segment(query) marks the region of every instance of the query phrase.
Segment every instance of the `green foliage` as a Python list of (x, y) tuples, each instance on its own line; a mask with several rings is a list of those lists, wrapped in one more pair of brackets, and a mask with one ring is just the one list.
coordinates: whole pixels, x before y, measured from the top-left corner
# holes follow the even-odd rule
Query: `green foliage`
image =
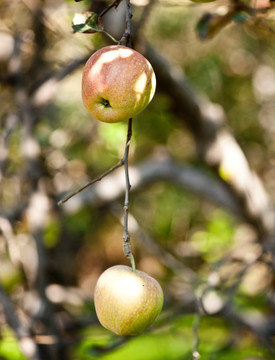
[(61, 231), (59, 222), (56, 220), (54, 219), (50, 222), (49, 222), (44, 230), (44, 234), (43, 239), (44, 243), (47, 248), (53, 248), (58, 242), (60, 238), (60, 235)]
[(182, 33), (180, 32), (186, 28), (188, 14), (185, 6), (179, 7), (174, 7), (172, 6), (167, 8), (163, 7), (159, 7), (155, 9), (154, 17), (152, 19), (152, 28), (149, 30), (156, 34), (164, 40), (168, 40), (172, 38), (172, 37), (176, 38)]
[(233, 243), (234, 228), (233, 224), (232, 219), (228, 214), (220, 210), (216, 210), (216, 211), (212, 213), (207, 221), (205, 230), (198, 231), (193, 234), (190, 240), (193, 244), (196, 249), (201, 253), (203, 258), (208, 262), (214, 262), (219, 260), (230, 248)]
[[(124, 345), (123, 347), (119, 347), (114, 351), (108, 354), (103, 354), (99, 357), (107, 360), (120, 360), (129, 359), (129, 357), (134, 360), (140, 360), (141, 358), (146, 360), (153, 359), (157, 360), (166, 359), (177, 359), (181, 356), (188, 353), (190, 351), (191, 339), (190, 333), (186, 328), (178, 329), (178, 327), (171, 331), (170, 325), (167, 329), (161, 332), (146, 333), (139, 336), (130, 338)], [(107, 333), (98, 338), (94, 335), (90, 336), (86, 333), (86, 339), (75, 349), (76, 353), (73, 357), (73, 360), (78, 358), (79, 355), (84, 360), (90, 360), (98, 358), (100, 348), (111, 347), (120, 341), (120, 339), (116, 337), (112, 337)]]
[(112, 149), (112, 151), (118, 151), (119, 148), (121, 148), (124, 142), (125, 138), (125, 133), (127, 130), (127, 125), (124, 121), (120, 123), (116, 123), (111, 126), (109, 124), (101, 123), (99, 125), (98, 129), (98, 133), (99, 137), (103, 140), (107, 147), (108, 148)]
[(18, 341), (10, 330), (9, 328), (5, 327), (1, 329), (1, 331), (0, 348), (0, 355), (1, 359), (6, 360), (27, 360), (27, 359), (22, 353), (19, 347)]
[(162, 144), (166, 144), (170, 134), (176, 128), (173, 125), (174, 118), (170, 111), (170, 101), (165, 97), (161, 95), (156, 94), (153, 100), (148, 108), (137, 116), (134, 120), (134, 137), (138, 145), (139, 151), (142, 151), (143, 143), (145, 147), (147, 143), (151, 144), (151, 146), (154, 146)]
[(258, 311), (262, 313), (266, 313), (267, 311), (266, 306), (266, 302), (268, 299), (268, 294), (264, 293), (260, 293), (256, 295), (252, 296), (250, 296), (240, 291), (236, 296), (234, 300), (235, 300), (236, 307), (242, 312), (251, 311)]
[(149, 233), (156, 239), (167, 246), (168, 248), (171, 246), (171, 242), (175, 242), (184, 238), (184, 234), (188, 229), (190, 222), (194, 222), (198, 221), (197, 212), (197, 201), (192, 194), (188, 194), (177, 188), (169, 184), (161, 183), (150, 187), (146, 192), (137, 195), (134, 200), (133, 209), (134, 213), (143, 225), (144, 229), (148, 229)]
[[(143, 360), (187, 359), (191, 357), (191, 352), (193, 340), (192, 333), (192, 329), (194, 318), (192, 315), (186, 315), (163, 319), (158, 321), (160, 327), (155, 329), (151, 332), (143, 334), (139, 336), (130, 338), (120, 347), (121, 338), (112, 336), (106, 330), (100, 330), (95, 327), (87, 328), (83, 334), (84, 338), (73, 350), (72, 360), (80, 358), (83, 360), (91, 360), (99, 358), (106, 360), (122, 360), (130, 358), (134, 360), (145, 359)], [(266, 356), (266, 350), (257, 345), (254, 339), (247, 335), (244, 342), (240, 343), (237, 338), (232, 337), (230, 328), (227, 322), (218, 317), (210, 316), (203, 316), (199, 329), (200, 343), (199, 349), (201, 356), (206, 360), (227, 360), (231, 359), (242, 360), (248, 356)], [(165, 325), (161, 326), (161, 321), (165, 321)], [(108, 348), (113, 350), (105, 352)]]
[(98, 214), (98, 213), (94, 211), (88, 206), (86, 207), (81, 207), (77, 212), (70, 214), (69, 214), (63, 219), (64, 221), (66, 231), (72, 238), (74, 237), (79, 239), (79, 240), (84, 238), (87, 233), (93, 230), (93, 227), (97, 226), (96, 225), (96, 221)]
[(104, 30), (104, 26), (100, 16), (97, 13), (93, 12), (87, 11), (83, 13), (78, 13), (74, 15), (73, 21), (73, 25), (72, 25), (74, 32), (93, 34), (94, 33), (103, 33), (109, 37), (113, 42), (117, 43), (117, 40), (111, 35), (105, 31)]
[(103, 26), (102, 22), (97, 13), (93, 12), (85, 12), (87, 13), (75, 14), (73, 21), (73, 25), (72, 25), (74, 32), (87, 33), (101, 32), (103, 30)]
[(23, 278), (21, 270), (7, 258), (1, 258), (0, 261), (0, 282), (4, 289), (10, 292), (19, 284), (20, 284)]

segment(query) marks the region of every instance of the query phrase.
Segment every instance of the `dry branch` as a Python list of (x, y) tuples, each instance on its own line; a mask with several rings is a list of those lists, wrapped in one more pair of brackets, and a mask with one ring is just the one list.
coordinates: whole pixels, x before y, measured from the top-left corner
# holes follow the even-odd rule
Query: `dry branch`
[(196, 140), (199, 153), (207, 164), (219, 173), (224, 173), (224, 181), (230, 189), (235, 199), (243, 209), (246, 220), (255, 226), (259, 234), (264, 235), (274, 232), (275, 228), (275, 223), (274, 210), (267, 193), (260, 179), (257, 175), (251, 168), (246, 157), (241, 148), (225, 125), (226, 117), (221, 106), (212, 103), (204, 97), (197, 95), (184, 77), (181, 70), (172, 66), (154, 49), (149, 45), (139, 44), (138, 49), (145, 55), (152, 65), (155, 71), (158, 82), (158, 90), (166, 94), (172, 101), (172, 110), (183, 123), (187, 125)]
[[(232, 196), (230, 189), (220, 180), (210, 176), (195, 167), (179, 164), (169, 158), (165, 159), (160, 159), (154, 156), (135, 166), (130, 166), (129, 170), (131, 178), (131, 192), (139, 191), (150, 184), (161, 181), (165, 181), (173, 183), (189, 191), (218, 205), (226, 208), (235, 215), (242, 216), (242, 209)], [(66, 206), (69, 211), (74, 211), (85, 203), (90, 203), (96, 206), (116, 200), (124, 194), (124, 169), (119, 169), (114, 173), (110, 174), (99, 182), (96, 183), (86, 191), (71, 199)]]

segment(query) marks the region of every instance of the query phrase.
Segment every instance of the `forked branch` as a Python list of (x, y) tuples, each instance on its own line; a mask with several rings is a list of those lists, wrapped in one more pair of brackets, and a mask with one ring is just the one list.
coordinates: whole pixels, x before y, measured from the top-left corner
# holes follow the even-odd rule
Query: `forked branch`
[(92, 185), (101, 180), (105, 177), (110, 174), (117, 169), (123, 165), (125, 169), (125, 183), (126, 187), (125, 191), (124, 212), (124, 225), (123, 244), (124, 254), (129, 260), (131, 264), (133, 271), (135, 271), (135, 262), (131, 247), (129, 231), (128, 230), (128, 220), (129, 198), (129, 194), (131, 186), (130, 184), (128, 160), (129, 154), (130, 143), (132, 135), (132, 118), (128, 120), (128, 128), (125, 149), (123, 157), (119, 162), (102, 174), (89, 182), (66, 197), (58, 202), (58, 205), (62, 205), (73, 197)]

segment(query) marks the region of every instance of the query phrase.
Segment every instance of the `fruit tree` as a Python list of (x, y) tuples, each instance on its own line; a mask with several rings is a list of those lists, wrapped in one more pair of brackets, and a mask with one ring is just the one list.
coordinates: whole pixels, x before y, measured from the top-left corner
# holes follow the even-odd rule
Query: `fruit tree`
[(0, 5), (0, 342), (0, 360), (45, 360), (142, 359), (269, 360), (275, 357), (274, 337), (275, 171), (275, 86), (274, 3), (269, 0), (194, 1), (190, 0), (1, 0)]

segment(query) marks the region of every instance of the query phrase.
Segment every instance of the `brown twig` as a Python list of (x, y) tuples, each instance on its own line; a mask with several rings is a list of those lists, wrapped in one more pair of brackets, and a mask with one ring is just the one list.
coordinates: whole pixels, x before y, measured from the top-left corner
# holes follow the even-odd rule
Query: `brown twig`
[(65, 203), (73, 197), (81, 192), (90, 186), (101, 180), (108, 175), (118, 168), (124, 165), (124, 158), (119, 161), (119, 162), (102, 174), (96, 178), (88, 182), (88, 183), (72, 193), (63, 199), (58, 202), (58, 204), (59, 206), (64, 204)]
[(126, 257), (130, 260), (132, 267), (133, 271), (135, 271), (135, 263), (131, 248), (129, 232), (128, 231), (128, 220), (129, 198), (129, 192), (131, 187), (130, 183), (129, 174), (129, 168), (128, 161), (130, 142), (132, 135), (132, 119), (128, 119), (128, 127), (127, 136), (124, 155), (122, 159), (116, 164), (105, 172), (96, 178), (92, 180), (82, 187), (72, 193), (62, 200), (58, 201), (58, 205), (62, 205), (73, 197), (81, 192), (85, 189), (99, 181), (100, 181), (105, 177), (120, 167), (124, 165), (125, 178), (126, 186), (125, 192), (124, 211), (124, 225), (123, 244), (124, 252)]
[(106, 13), (114, 7), (117, 8), (122, 0), (114, 0), (113, 3), (112, 3), (105, 8), (99, 15), (99, 17), (103, 17)]

